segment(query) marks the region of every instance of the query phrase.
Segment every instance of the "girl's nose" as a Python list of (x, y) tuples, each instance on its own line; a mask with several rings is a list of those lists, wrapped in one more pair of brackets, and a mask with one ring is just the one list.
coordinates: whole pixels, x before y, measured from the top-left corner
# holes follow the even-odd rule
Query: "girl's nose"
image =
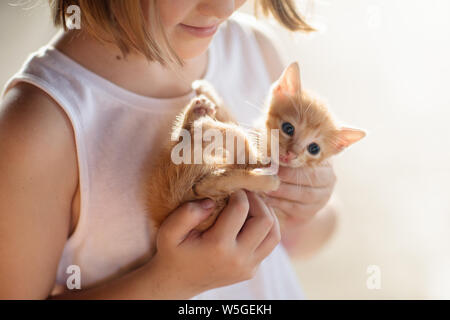
[(202, 2), (199, 9), (201, 13), (206, 16), (214, 16), (220, 19), (225, 19), (229, 17), (235, 10), (235, 0), (207, 0)]

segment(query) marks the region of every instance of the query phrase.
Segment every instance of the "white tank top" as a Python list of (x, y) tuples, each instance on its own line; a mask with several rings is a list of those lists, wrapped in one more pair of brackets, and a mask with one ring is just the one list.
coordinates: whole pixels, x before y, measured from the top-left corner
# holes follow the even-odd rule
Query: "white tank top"
[[(30, 56), (22, 68), (6, 85), (6, 90), (19, 82), (26, 82), (37, 86), (53, 98), (65, 111), (74, 128), (79, 169), (81, 203), (79, 220), (75, 231), (67, 241), (58, 268), (56, 283), (65, 285), (68, 275), (65, 270), (71, 265), (79, 265), (81, 272), (81, 285), (87, 286), (108, 278), (146, 254), (149, 248), (149, 230), (142, 185), (148, 165), (161, 146), (169, 137), (169, 131), (175, 117), (192, 97), (192, 93), (177, 98), (159, 99), (142, 96), (124, 89), (88, 70), (54, 48), (46, 46)], [(212, 83), (240, 122), (245, 126), (250, 125), (261, 115), (255, 106), (262, 106), (271, 83), (261, 52), (253, 32), (254, 22), (251, 16), (236, 14), (220, 27), (209, 48), (209, 63), (205, 79)], [(298, 299), (303, 297), (296, 277), (284, 248), (280, 244), (261, 264), (255, 277), (251, 280), (205, 292), (194, 298), (201, 299)]]

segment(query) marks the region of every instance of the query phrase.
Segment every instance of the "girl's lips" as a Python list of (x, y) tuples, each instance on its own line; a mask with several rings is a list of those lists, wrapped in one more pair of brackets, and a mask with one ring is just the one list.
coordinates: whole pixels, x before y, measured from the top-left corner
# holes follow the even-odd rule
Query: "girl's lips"
[(218, 24), (206, 27), (199, 27), (191, 26), (183, 24), (180, 24), (181, 27), (188, 32), (197, 37), (209, 37), (213, 35), (216, 31), (218, 27)]

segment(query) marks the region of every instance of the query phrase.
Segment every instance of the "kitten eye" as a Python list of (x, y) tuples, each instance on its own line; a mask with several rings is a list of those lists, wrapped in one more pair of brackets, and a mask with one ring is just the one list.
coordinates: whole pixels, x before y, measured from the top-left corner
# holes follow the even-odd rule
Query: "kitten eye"
[(320, 151), (320, 146), (316, 143), (312, 143), (310, 144), (309, 144), (307, 148), (308, 152), (312, 155), (317, 155)]
[(293, 136), (295, 131), (295, 130), (294, 126), (290, 123), (289, 122), (285, 122), (282, 124), (282, 128), (283, 132), (290, 136)]

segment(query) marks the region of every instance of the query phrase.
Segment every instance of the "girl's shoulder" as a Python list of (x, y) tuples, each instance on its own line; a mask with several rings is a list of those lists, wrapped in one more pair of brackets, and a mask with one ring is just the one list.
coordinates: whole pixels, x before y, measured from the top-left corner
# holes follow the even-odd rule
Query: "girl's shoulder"
[(235, 36), (239, 34), (242, 35), (250, 40), (254, 39), (257, 43), (266, 65), (267, 70), (273, 82), (281, 75), (285, 65), (281, 52), (281, 46), (278, 42), (277, 39), (275, 26), (271, 25), (267, 21), (257, 20), (254, 16), (239, 12), (237, 12), (230, 17), (231, 18), (227, 21), (226, 32)]
[[(0, 126), (2, 149), (10, 151), (2, 154), (2, 159), (16, 155), (21, 157), (21, 161), (13, 161), (19, 159), (10, 159), (12, 164), (26, 166), (24, 172), (30, 173), (35, 170), (38, 175), (44, 169), (45, 165), (50, 164), (46, 181), (50, 180), (53, 171), (55, 174), (55, 179), (67, 183), (70, 191), (76, 187), (77, 179), (77, 169), (76, 152), (72, 126), (67, 116), (55, 100), (39, 88), (29, 83), (21, 81), (10, 87), (3, 95), (0, 105)], [(65, 159), (60, 162), (61, 166), (55, 166), (57, 159)]]

